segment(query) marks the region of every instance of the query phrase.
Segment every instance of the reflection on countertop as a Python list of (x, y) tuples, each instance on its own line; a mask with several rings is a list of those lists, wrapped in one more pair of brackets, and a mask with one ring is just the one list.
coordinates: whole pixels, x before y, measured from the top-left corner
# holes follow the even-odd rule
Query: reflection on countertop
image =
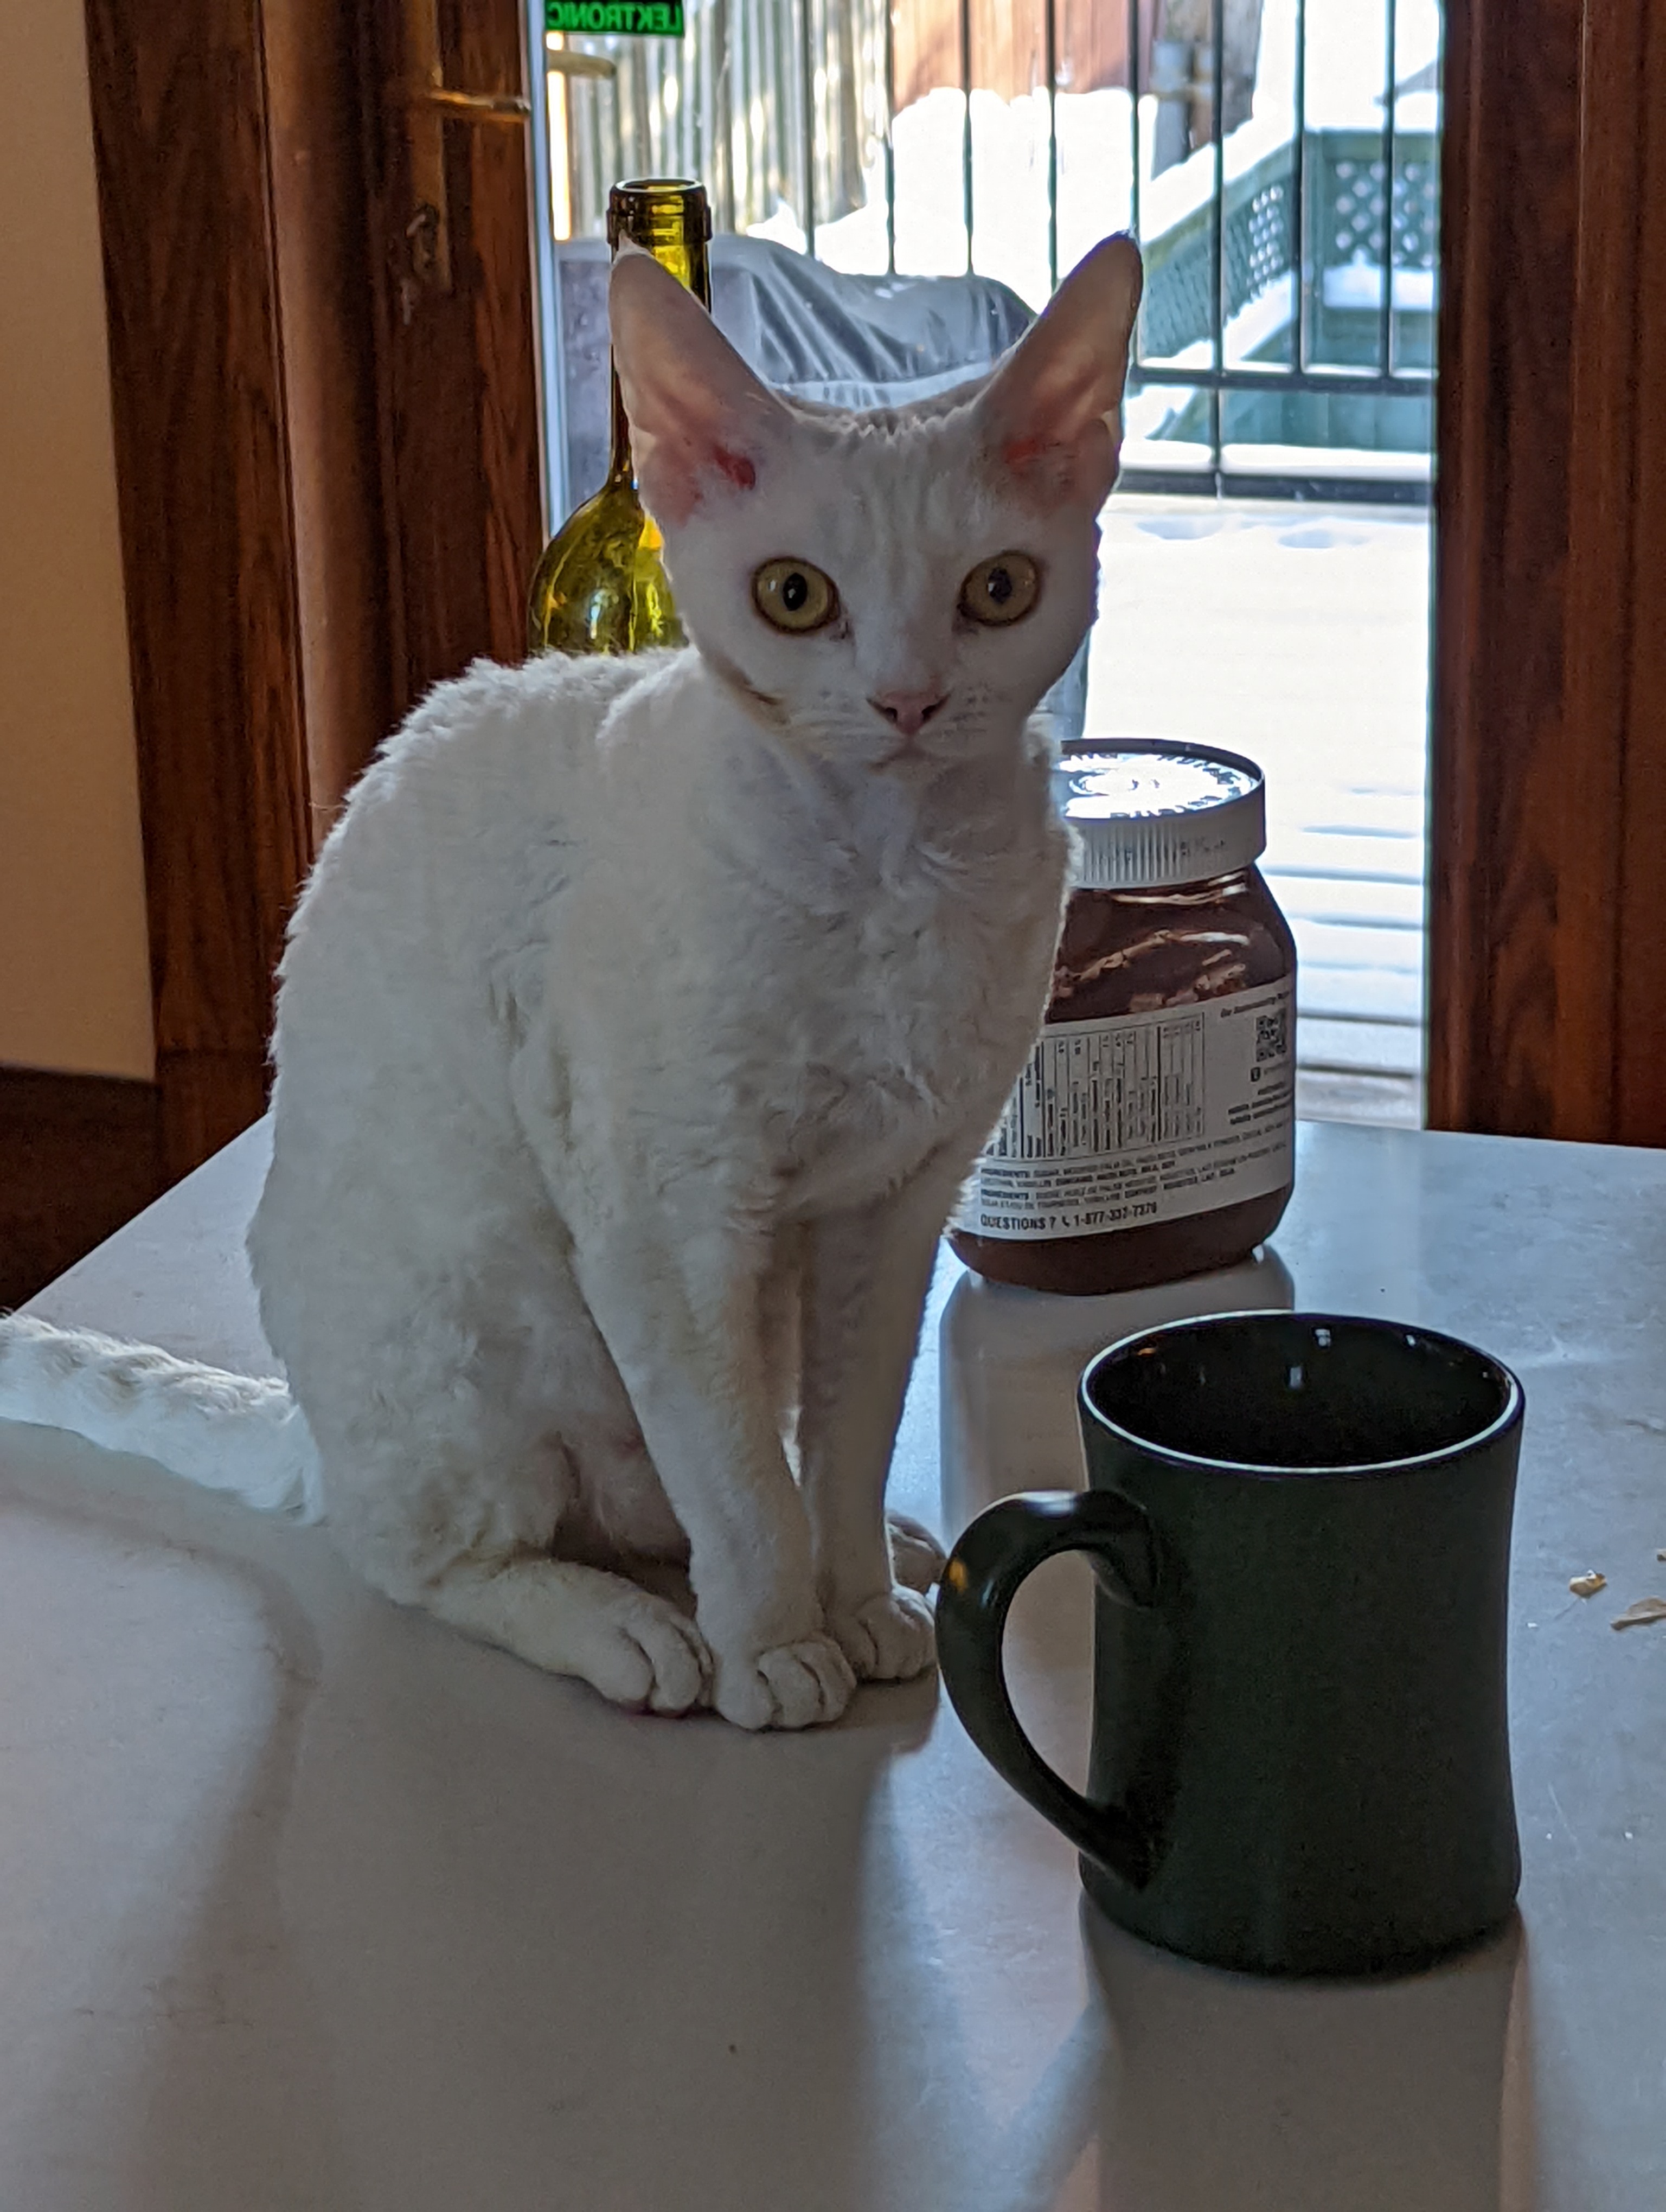
[(1156, 1325), (1212, 1314), (1293, 1308), (1296, 1287), (1290, 1271), (1270, 1244), (1236, 1267), (1134, 1291), (1088, 1297), (1061, 1297), (994, 1284), (968, 1272), (955, 1284), (944, 1308), (939, 1328), (940, 1446), (943, 1526), (952, 1537), (994, 1498), (1022, 1491), (1080, 1488), (1085, 1476), (1076, 1407), (1077, 1382), (1089, 1358), (1110, 1345)]

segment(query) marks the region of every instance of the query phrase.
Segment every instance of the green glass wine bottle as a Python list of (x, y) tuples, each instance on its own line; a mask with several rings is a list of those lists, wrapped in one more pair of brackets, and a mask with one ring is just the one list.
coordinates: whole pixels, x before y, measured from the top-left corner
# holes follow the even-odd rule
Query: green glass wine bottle
[[(685, 642), (662, 561), (663, 540), (638, 495), (619, 380), (611, 374), (611, 448), (608, 474), (600, 489), (573, 513), (547, 545), (532, 579), (528, 611), (529, 644), (533, 652), (623, 653)], [(616, 253), (623, 239), (647, 250), (711, 308), (708, 246), (712, 223), (703, 186), (690, 180), (650, 179), (618, 183), (610, 191), (606, 234)]]

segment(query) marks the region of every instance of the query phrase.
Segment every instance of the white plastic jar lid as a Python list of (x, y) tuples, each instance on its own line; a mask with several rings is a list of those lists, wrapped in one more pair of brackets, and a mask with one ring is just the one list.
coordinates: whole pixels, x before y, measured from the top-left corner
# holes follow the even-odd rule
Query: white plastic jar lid
[(1258, 766), (1241, 755), (1169, 740), (1075, 740), (1066, 745), (1052, 775), (1055, 803), (1080, 840), (1080, 860), (1074, 882), (1086, 888), (1154, 889), (1202, 881), (1244, 870), (1256, 860), (1266, 846), (1264, 780)]

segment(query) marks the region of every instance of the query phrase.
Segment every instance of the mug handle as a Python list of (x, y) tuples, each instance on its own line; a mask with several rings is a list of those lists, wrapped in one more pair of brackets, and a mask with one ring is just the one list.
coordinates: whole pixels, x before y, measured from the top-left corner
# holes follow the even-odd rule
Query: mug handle
[(1003, 1642), (1006, 1617), (1019, 1585), (1042, 1561), (1063, 1551), (1089, 1553), (1097, 1576), (1119, 1599), (1140, 1607), (1152, 1607), (1158, 1598), (1157, 1560), (1149, 1523), (1136, 1504), (1113, 1492), (1023, 1493), (999, 1501), (974, 1519), (954, 1546), (942, 1575), (936, 1611), (939, 1665), (952, 1702), (973, 1742), (1005, 1780), (1083, 1853), (1135, 1890), (1146, 1887), (1156, 1863), (1154, 1843), (1125, 1809), (1091, 1802), (1071, 1788), (1046, 1765), (1025, 1735), (1012, 1707), (1003, 1669)]

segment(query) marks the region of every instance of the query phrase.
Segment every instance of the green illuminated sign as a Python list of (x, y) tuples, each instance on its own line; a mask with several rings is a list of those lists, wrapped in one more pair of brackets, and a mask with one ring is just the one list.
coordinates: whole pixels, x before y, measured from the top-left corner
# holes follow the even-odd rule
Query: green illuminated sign
[(684, 34), (684, 0), (544, 0), (544, 21), (547, 32), (597, 35), (657, 36), (681, 39)]

